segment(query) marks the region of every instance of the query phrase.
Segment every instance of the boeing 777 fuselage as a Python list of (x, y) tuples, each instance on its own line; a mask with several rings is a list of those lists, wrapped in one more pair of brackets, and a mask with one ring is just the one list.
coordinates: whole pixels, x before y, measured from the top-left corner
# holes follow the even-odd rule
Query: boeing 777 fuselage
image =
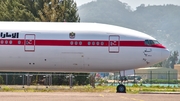
[(48, 22), (0, 22), (0, 71), (23, 72), (111, 72), (123, 70), (132, 69), (149, 66), (162, 61), (166, 59), (169, 55), (169, 51), (161, 44), (154, 38), (146, 34), (140, 32), (125, 28), (109, 25), (93, 23), (64, 23), (56, 22), (58, 23)]

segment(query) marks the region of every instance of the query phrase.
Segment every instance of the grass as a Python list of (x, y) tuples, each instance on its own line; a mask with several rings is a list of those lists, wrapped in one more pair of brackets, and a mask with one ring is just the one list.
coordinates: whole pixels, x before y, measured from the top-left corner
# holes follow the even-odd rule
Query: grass
[[(1, 86), (0, 91), (1, 92), (98, 92), (111, 93), (115, 93), (116, 91), (116, 87), (114, 86), (96, 86), (96, 88), (92, 88), (92, 87), (88, 85), (86, 86), (75, 86), (71, 88), (68, 86), (48, 86), (50, 87), (43, 86), (25, 86), (25, 88), (22, 88), (22, 86)], [(153, 86), (151, 87), (139, 86), (136, 85), (131, 87), (129, 86), (127, 86), (126, 89), (127, 93), (136, 94), (140, 92), (180, 92), (180, 87), (167, 87)]]

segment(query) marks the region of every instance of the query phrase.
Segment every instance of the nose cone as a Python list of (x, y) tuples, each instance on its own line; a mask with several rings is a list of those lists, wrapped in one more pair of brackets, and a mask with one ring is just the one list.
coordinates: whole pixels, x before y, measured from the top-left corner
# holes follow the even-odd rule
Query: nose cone
[(167, 49), (163, 49), (161, 52), (161, 56), (162, 60), (163, 60), (167, 59), (170, 55), (170, 51)]

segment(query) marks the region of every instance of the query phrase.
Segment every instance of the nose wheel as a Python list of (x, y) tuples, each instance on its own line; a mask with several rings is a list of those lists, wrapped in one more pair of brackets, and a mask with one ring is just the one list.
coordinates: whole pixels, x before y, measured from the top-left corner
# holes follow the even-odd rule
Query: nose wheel
[(121, 84), (119, 84), (116, 89), (117, 91), (117, 93), (126, 93), (126, 89), (125, 85)]

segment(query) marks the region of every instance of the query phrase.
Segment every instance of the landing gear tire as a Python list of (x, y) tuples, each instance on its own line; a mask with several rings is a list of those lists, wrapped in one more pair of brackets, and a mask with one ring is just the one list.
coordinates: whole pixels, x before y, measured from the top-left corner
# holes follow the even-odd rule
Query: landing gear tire
[(126, 93), (126, 88), (123, 84), (119, 84), (117, 87), (117, 93)]

